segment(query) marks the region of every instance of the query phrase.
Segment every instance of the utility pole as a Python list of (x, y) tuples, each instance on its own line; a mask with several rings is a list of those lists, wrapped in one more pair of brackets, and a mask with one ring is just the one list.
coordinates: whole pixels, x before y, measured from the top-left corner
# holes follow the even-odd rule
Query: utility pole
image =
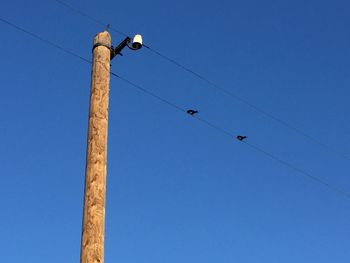
[(109, 101), (109, 86), (110, 78), (111, 38), (109, 33), (105, 31), (96, 35), (93, 42), (93, 57), (91, 81), (89, 119), (88, 122), (88, 132), (86, 161), (85, 184), (81, 249), (80, 263), (104, 263), (104, 240), (105, 218), (106, 190), (107, 152), (108, 107)]
[(86, 161), (83, 219), (82, 229), (81, 248), (80, 263), (104, 263), (104, 242), (105, 220), (106, 188), (107, 160), (107, 142), (108, 120), (109, 89), (110, 77), (110, 62), (115, 56), (120, 55), (122, 50), (127, 46), (130, 50), (139, 50), (142, 46), (142, 39), (141, 35), (135, 35), (132, 42), (128, 36), (115, 48), (111, 45), (111, 36), (107, 31), (103, 31), (95, 36), (93, 42), (93, 56), (91, 82), (90, 99)]

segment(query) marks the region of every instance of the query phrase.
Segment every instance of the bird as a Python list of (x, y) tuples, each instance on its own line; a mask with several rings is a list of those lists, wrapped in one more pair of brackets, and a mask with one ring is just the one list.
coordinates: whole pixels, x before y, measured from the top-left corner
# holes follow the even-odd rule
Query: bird
[(191, 109), (187, 110), (187, 112), (188, 114), (193, 116), (194, 115), (198, 113), (198, 111), (196, 110)]
[(236, 136), (237, 139), (241, 141), (245, 140), (247, 137), (248, 136), (237, 135), (239, 136)]

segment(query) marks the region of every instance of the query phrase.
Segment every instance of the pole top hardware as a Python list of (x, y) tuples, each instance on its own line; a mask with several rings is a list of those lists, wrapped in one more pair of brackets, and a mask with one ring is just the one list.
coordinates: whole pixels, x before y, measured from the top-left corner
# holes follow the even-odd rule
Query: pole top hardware
[(99, 42), (95, 44), (94, 43), (92, 50), (93, 53), (94, 49), (100, 46), (103, 46), (109, 49), (113, 48), (112, 47), (104, 43), (100, 42)]
[(134, 36), (133, 40), (132, 41), (130, 37), (126, 37), (117, 47), (109, 46), (109, 45), (102, 42), (99, 42), (93, 45), (92, 51), (93, 53), (94, 49), (100, 46), (103, 46), (109, 49), (110, 49), (111, 54), (110, 57), (111, 61), (115, 56), (119, 55), (123, 56), (122, 55), (121, 51), (127, 46), (129, 49), (133, 50), (137, 50), (141, 48), (142, 46), (142, 36), (138, 34)]
[(130, 37), (126, 37), (118, 46), (114, 48), (112, 45), (111, 50), (111, 61), (115, 56), (119, 55), (122, 55), (121, 51), (127, 46), (129, 49), (133, 50), (137, 50), (141, 48), (142, 46), (142, 36), (138, 34), (134, 36), (133, 40), (132, 41)]

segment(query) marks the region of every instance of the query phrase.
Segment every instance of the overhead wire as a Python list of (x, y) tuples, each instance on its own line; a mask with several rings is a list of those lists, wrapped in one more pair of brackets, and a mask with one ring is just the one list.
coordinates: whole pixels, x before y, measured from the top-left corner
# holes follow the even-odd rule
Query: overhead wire
[[(329, 189), (350, 199), (350, 193), (343, 189), (339, 187), (335, 186), (331, 184), (327, 181), (311, 174), (303, 169), (300, 168), (280, 158), (257, 146), (242, 139), (242, 143), (243, 143), (258, 152), (289, 168), (295, 171), (299, 174), (304, 176), (324, 186)], [(184, 109), (171, 102), (170, 102), (142, 87), (114, 73), (110, 74), (118, 78), (148, 95), (165, 103), (178, 110), (182, 112), (187, 112)], [(192, 116), (192, 117), (212, 128), (224, 135), (228, 137), (232, 139), (236, 136), (234, 134), (214, 124), (213, 123), (195, 115)]]
[[(105, 28), (107, 28), (109, 25), (98, 19), (84, 12), (83, 12), (76, 8), (70, 5), (63, 1), (59, 0), (53, 0), (63, 6), (80, 15), (104, 27)], [(116, 33), (117, 33), (126, 37), (128, 36), (125, 32), (118, 30), (114, 28), (109, 28)]]
[[(343, 189), (335, 186), (325, 180), (311, 174), (300, 168), (285, 161), (255, 145), (247, 142), (244, 139), (243, 143), (248, 146), (282, 164), (287, 167), (312, 180), (328, 188), (333, 191), (346, 197), (350, 199), (350, 194)], [(0, 22), (4, 23), (8, 25), (17, 30), (27, 34), (48, 45), (55, 48), (84, 62), (89, 64), (93, 63), (91, 61), (53, 42), (19, 26), (7, 20), (0, 17)], [(113, 72), (111, 72), (111, 75), (119, 79), (147, 95), (152, 97), (164, 103), (181, 112), (186, 113), (185, 109), (170, 101), (156, 94)], [(231, 139), (235, 137), (232, 133), (209, 121), (205, 119), (194, 115), (190, 116), (197, 120), (203, 123), (221, 133)]]
[(257, 146), (246, 141), (242, 141), (243, 143), (257, 151), (265, 155), (287, 167), (297, 172), (298, 174), (303, 175), (316, 182), (325, 186), (333, 191), (343, 195), (348, 198), (350, 199), (350, 193), (349, 193), (345, 190), (343, 188), (337, 187), (331, 184), (327, 181), (318, 177), (317, 177), (306, 171), (296, 166), (289, 163), (289, 162), (285, 161), (278, 157), (268, 152)]
[[(164, 103), (167, 104), (173, 108), (184, 113), (186, 113), (186, 109), (183, 108), (173, 103), (146, 89), (141, 86), (136, 84), (125, 78), (119, 75), (112, 72), (110, 74), (118, 78), (132, 86), (142, 92), (143, 92), (152, 97), (159, 100)], [(226, 130), (196, 115), (193, 115), (192, 117), (212, 128), (224, 134), (230, 136), (228, 137), (232, 138), (235, 136), (233, 134)]]
[(59, 45), (53, 42), (43, 38), (42, 37), (23, 28), (16, 25), (5, 19), (1, 18), (0, 17), (0, 21), (16, 29), (33, 37), (43, 42), (44, 43), (62, 51), (70, 55), (86, 62), (91, 63), (91, 61)]
[(117, 74), (113, 72), (110, 72), (111, 75), (116, 77), (118, 78), (142, 92), (146, 93), (146, 94), (155, 98), (166, 104), (167, 104), (173, 108), (182, 112), (186, 112), (186, 110), (177, 105), (173, 103), (146, 89), (140, 86)]
[(166, 60), (194, 76), (208, 84), (210, 88), (211, 87), (218, 90), (227, 95), (231, 97), (237, 101), (246, 105), (255, 111), (274, 121), (291, 130), (302, 136), (307, 139), (311, 142), (317, 145), (322, 147), (322, 148), (331, 152), (339, 157), (344, 158), (342, 159), (350, 160), (349, 156), (341, 152), (326, 144), (300, 129), (297, 128), (286, 121), (268, 112), (245, 99), (235, 94), (211, 81), (207, 78), (202, 75), (172, 59), (147, 45), (143, 45), (148, 49), (155, 54)]
[[(309, 140), (309, 141), (338, 156), (346, 160), (350, 160), (350, 156), (349, 156), (326, 144), (321, 141), (313, 136), (302, 130), (292, 125), (288, 122), (274, 115), (259, 107), (245, 99), (233, 93), (227, 89), (213, 82), (201, 74), (200, 74), (179, 62), (163, 54), (147, 44), (143, 44), (144, 47), (153, 53), (157, 55), (163, 59), (173, 64), (197, 78), (208, 84), (209, 87), (216, 89), (239, 102), (247, 106), (255, 111), (289, 129)], [(80, 15), (89, 19), (102, 26), (106, 26), (106, 23), (91, 16), (86, 13), (79, 10), (61, 0), (53, 0), (56, 2), (76, 13)], [(126, 33), (114, 27), (110, 26), (110, 30), (115, 32), (124, 36), (128, 36)]]

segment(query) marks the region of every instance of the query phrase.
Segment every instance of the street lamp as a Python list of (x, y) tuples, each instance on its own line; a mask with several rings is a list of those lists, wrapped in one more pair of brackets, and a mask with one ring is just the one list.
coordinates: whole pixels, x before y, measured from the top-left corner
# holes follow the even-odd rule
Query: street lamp
[(127, 46), (129, 49), (133, 50), (137, 50), (141, 48), (142, 46), (142, 37), (140, 34), (136, 34), (133, 39), (132, 42), (130, 37), (127, 37), (116, 47), (111, 46), (111, 61), (115, 56), (120, 55), (122, 55), (121, 51)]

